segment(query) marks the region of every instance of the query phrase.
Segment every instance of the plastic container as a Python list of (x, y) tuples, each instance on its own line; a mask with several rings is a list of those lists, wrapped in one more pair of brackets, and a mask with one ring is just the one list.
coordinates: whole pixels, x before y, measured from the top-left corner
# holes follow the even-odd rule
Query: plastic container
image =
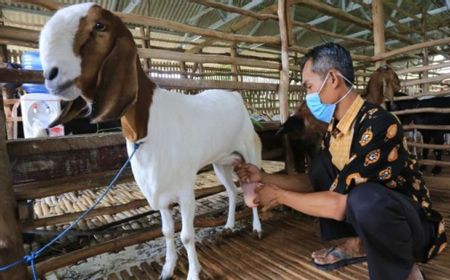
[[(28, 70), (38, 70), (42, 71), (43, 70), (38, 51), (27, 51), (22, 53), (21, 60), (22, 68)], [(22, 86), (24, 90), (28, 93), (48, 93), (48, 91), (45, 86), (44, 84), (40, 84), (24, 83)]]
[(20, 96), (23, 123), (24, 137), (29, 138), (52, 136), (64, 136), (64, 128), (61, 124), (50, 129), (48, 129), (49, 124), (61, 113), (60, 98), (54, 95), (38, 93), (33, 93)]

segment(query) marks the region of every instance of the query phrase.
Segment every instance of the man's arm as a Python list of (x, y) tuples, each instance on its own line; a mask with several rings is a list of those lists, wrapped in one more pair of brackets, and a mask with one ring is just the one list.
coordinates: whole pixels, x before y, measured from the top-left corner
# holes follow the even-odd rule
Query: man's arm
[(261, 175), (261, 183), (265, 185), (268, 184), (274, 184), (285, 190), (291, 191), (302, 192), (312, 192), (313, 188), (310, 181), (309, 176), (305, 174), (294, 174), (290, 175), (282, 174), (270, 174), (262, 172)]
[(256, 191), (259, 193), (259, 199), (258, 203), (264, 206), (263, 210), (282, 204), (292, 208), (303, 213), (313, 216), (332, 219), (341, 221), (345, 218), (347, 198), (347, 195), (342, 194), (330, 191), (326, 191), (309, 193), (305, 193), (287, 190), (281, 188), (273, 184), (266, 184)]
[(313, 191), (313, 189), (309, 177), (305, 174), (294, 174), (290, 175), (280, 174), (269, 174), (262, 171), (256, 166), (251, 164), (240, 163), (235, 165), (234, 169), (239, 178), (240, 182), (244, 184), (256, 183), (267, 184), (274, 184), (281, 187), (283, 189), (288, 190), (305, 192), (309, 192)]

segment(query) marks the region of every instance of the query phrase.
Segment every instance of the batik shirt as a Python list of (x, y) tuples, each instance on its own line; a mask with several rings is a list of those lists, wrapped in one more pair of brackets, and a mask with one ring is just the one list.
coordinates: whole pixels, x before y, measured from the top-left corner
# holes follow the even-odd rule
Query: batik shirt
[(371, 182), (380, 183), (388, 188), (401, 193), (409, 197), (420, 205), (427, 217), (435, 225), (436, 239), (428, 254), (428, 259), (432, 258), (443, 251), (446, 246), (446, 237), (443, 219), (439, 213), (431, 208), (431, 202), (429, 193), (415, 160), (410, 158), (400, 122), (395, 116), (380, 107), (364, 101), (358, 96), (339, 123), (333, 120), (330, 125), (322, 143), (322, 150), (329, 149), (333, 164), (339, 171), (337, 176), (330, 188), (331, 191), (347, 194), (360, 183)]

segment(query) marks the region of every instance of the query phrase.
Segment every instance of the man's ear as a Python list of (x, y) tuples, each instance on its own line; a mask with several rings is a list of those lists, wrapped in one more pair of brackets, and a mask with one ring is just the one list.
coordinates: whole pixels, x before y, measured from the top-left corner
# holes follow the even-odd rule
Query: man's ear
[(330, 70), (329, 77), (330, 75), (329, 81), (330, 79), (333, 88), (335, 89), (339, 87), (342, 79), (339, 79), (339, 76), (336, 71), (332, 70), (331, 72)]

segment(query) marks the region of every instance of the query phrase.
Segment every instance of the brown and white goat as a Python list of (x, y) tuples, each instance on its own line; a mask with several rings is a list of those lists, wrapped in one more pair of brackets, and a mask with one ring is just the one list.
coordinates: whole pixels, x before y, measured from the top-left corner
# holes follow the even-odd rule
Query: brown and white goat
[[(46, 85), (51, 92), (70, 102), (56, 122), (65, 122), (80, 114), (88, 115), (95, 122), (103, 122), (120, 118), (129, 154), (136, 142), (141, 144), (131, 162), (132, 170), (136, 181), (152, 208), (160, 210), (162, 221), (162, 230), (166, 239), (166, 260), (161, 275), (164, 279), (172, 276), (177, 258), (174, 240), (174, 223), (169, 206), (173, 202), (179, 203), (182, 220), (181, 239), (187, 251), (189, 264), (188, 279), (198, 279), (200, 267), (195, 248), (194, 218), (196, 205), (193, 190), (197, 171), (211, 162), (217, 175), (226, 188), (229, 198), (228, 218), (225, 227), (233, 229), (235, 221), (236, 187), (232, 179), (234, 161), (241, 155), (245, 161), (261, 166), (261, 144), (239, 93), (220, 90), (209, 90), (194, 96), (183, 95), (158, 88), (146, 75), (141, 67), (132, 34), (118, 17), (96, 5), (90, 3), (70, 6), (58, 11), (43, 28), (40, 39), (40, 49)], [(257, 208), (253, 208), (253, 227), (260, 235), (261, 229)]]

